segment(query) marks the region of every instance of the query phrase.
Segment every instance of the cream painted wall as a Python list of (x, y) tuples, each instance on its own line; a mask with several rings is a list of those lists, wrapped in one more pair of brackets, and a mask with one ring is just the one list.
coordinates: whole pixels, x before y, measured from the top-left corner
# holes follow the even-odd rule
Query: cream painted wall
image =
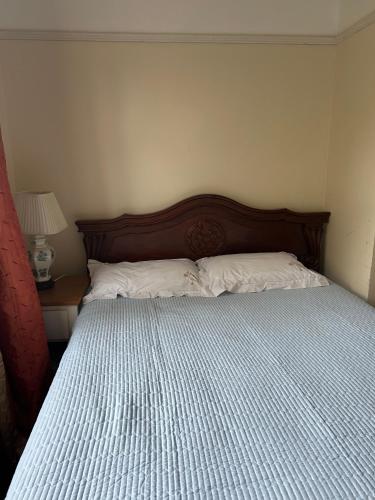
[[(11, 155), (9, 150), (10, 148), (5, 146), (10, 142), (6, 142), (6, 135), (4, 129), (2, 129), (1, 134), (2, 132), (2, 137), (5, 151), (7, 166), (7, 174), (10, 187), (12, 193), (16, 192), (15, 179), (15, 175), (13, 165), (11, 161), (10, 162)], [(0, 123), (2, 123), (1, 120), (1, 114), (0, 117)]]
[(12, 191), (16, 190), (15, 189), (15, 180), (14, 171), (10, 146), (11, 142), (8, 133), (8, 125), (6, 101), (3, 87), (4, 75), (2, 71), (1, 62), (0, 60), (0, 130), (4, 146), (6, 156), (7, 166), (7, 173), (10, 186)]
[(372, 266), (370, 278), (370, 283), (368, 300), (371, 305), (375, 306), (375, 240), (374, 242), (374, 249), (372, 261)]
[(69, 229), (52, 239), (58, 253), (54, 274), (79, 272), (84, 266), (83, 246), (74, 226), (74, 219), (85, 217), (113, 217), (125, 212), (141, 212), (159, 209), (190, 195), (206, 192), (220, 193), (257, 207), (287, 207), (299, 210), (324, 209), (335, 47), (303, 46), (91, 43), (75, 42), (1, 42), (0, 46), (0, 57), (4, 72), (3, 86), (7, 102), (10, 145), (13, 153), (17, 190), (51, 190), (55, 192), (69, 223)]
[(326, 269), (328, 275), (363, 297), (368, 299), (370, 286), (375, 234), (375, 67), (374, 63), (375, 43), (375, 24), (338, 45), (336, 71), (336, 81), (332, 135), (327, 184), (327, 208), (333, 213), (328, 229), (327, 240)]

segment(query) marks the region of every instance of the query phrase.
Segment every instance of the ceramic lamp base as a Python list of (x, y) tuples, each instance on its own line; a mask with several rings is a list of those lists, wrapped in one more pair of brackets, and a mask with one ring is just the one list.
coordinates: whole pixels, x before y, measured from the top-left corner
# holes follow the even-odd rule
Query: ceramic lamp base
[(42, 282), (39, 282), (35, 281), (37, 289), (38, 290), (44, 290), (48, 289), (53, 288), (55, 283), (54, 282), (51, 278), (50, 280)]
[(43, 235), (37, 235), (32, 238), (32, 244), (29, 253), (29, 258), (36, 284), (38, 290), (52, 288), (54, 283), (51, 276), (50, 268), (54, 260), (54, 250), (46, 241), (46, 237)]

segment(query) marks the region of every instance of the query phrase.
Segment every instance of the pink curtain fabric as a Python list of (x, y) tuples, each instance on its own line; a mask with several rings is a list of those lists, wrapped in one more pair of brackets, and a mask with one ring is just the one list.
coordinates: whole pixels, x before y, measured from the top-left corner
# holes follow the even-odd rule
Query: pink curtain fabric
[(4, 148), (0, 132), (0, 347), (13, 402), (16, 421), (20, 429), (26, 432), (30, 430), (35, 420), (46, 390), (49, 379), (49, 356), (41, 309), (18, 220), (14, 206), (7, 175)]

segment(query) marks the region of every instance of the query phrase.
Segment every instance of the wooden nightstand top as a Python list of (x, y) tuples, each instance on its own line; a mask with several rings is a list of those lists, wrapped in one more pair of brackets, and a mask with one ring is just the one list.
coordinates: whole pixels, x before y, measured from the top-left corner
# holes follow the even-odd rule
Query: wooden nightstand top
[(55, 282), (55, 286), (51, 289), (43, 290), (38, 292), (41, 305), (44, 306), (50, 306), (79, 305), (89, 284), (89, 279), (87, 275), (78, 275), (74, 276), (65, 276)]

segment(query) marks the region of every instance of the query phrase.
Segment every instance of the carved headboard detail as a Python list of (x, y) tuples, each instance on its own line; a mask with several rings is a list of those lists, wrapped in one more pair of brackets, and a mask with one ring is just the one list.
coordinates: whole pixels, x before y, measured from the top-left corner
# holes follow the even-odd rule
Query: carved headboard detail
[(207, 256), (232, 253), (286, 251), (294, 254), (308, 267), (315, 270), (320, 270), (321, 258), (321, 242), (324, 224), (328, 222), (330, 214), (326, 212), (298, 213), (286, 209), (274, 210), (263, 210), (251, 208), (228, 198), (217, 195), (198, 195), (184, 200), (166, 209), (153, 213), (141, 215), (131, 215), (125, 214), (117, 218), (100, 220), (81, 220), (76, 222), (79, 231), (83, 233), (87, 258), (108, 262), (133, 261), (173, 258), (190, 258), (194, 260)]

